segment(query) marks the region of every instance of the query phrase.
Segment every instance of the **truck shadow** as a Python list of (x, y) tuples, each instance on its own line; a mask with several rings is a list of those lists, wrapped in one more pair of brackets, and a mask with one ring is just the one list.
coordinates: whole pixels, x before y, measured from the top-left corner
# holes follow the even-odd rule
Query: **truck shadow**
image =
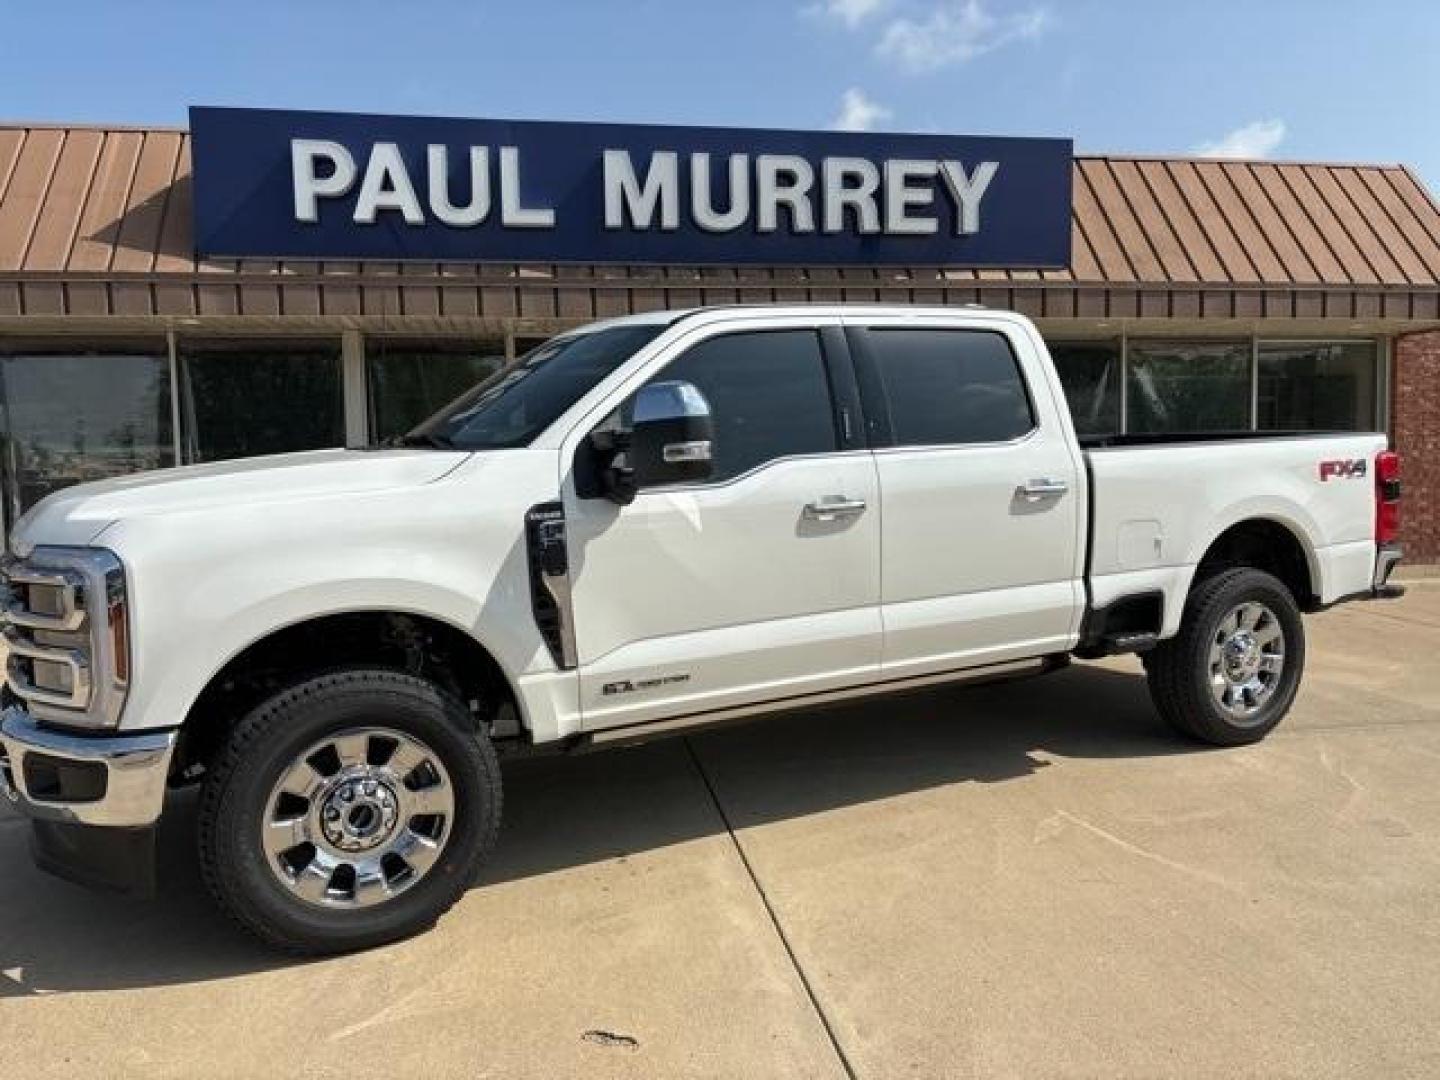
[[(1037, 679), (989, 686), (955, 687), (780, 716), (737, 727), (608, 752), (517, 760), (506, 766), (506, 818), (498, 851), (476, 887), (523, 879), (725, 832), (727, 819), (737, 829), (959, 783), (1000, 783), (1065, 765), (1065, 759), (1136, 758), (1196, 752), (1197, 746), (1171, 735), (1154, 715), (1139, 670), (1077, 666)], [(193, 854), (194, 793), (181, 792), (172, 800), (161, 836), (161, 894), (151, 901), (99, 895), (34, 871), (25, 850), (29, 827), (6, 810), (0, 817), (0, 997), (169, 985), (223, 978), (298, 964), (250, 942), (214, 909), (200, 881)]]

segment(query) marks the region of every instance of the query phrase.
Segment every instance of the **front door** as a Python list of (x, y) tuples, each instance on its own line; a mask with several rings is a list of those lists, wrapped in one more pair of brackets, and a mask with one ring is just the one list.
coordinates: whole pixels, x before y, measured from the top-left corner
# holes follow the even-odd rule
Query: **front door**
[[(569, 484), (565, 496), (583, 724), (587, 731), (801, 695), (873, 680), (880, 662), (878, 484), (873, 456), (858, 443), (831, 391), (831, 370), (814, 320), (749, 318), (742, 323), (711, 325), (678, 342), (648, 378), (689, 381), (707, 397), (714, 420), (714, 473), (707, 482), (641, 490), (629, 506), (576, 497)], [(844, 509), (832, 512), (825, 505), (844, 500)]]

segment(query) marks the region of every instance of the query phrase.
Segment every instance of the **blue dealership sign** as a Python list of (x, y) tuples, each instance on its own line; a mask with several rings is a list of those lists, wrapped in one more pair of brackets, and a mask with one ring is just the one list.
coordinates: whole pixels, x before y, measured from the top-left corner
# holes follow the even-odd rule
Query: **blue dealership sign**
[(1072, 146), (1070, 140), (483, 120), (197, 107), (191, 109), (196, 247), (201, 256), (449, 261), (818, 265), (892, 264), (1058, 268), (1069, 264)]

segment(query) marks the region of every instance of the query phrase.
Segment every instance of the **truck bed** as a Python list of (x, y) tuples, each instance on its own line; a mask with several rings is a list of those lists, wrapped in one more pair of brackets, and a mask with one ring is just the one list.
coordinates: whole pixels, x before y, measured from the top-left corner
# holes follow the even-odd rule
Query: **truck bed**
[(1374, 433), (1226, 432), (1176, 436), (1140, 434), (1081, 440), (1089, 490), (1090, 530), (1087, 563), (1092, 603), (1100, 607), (1118, 597), (1155, 590), (1165, 593), (1165, 634), (1177, 627), (1189, 583), (1208, 547), (1228, 528), (1246, 521), (1270, 521), (1290, 532), (1304, 552), (1316, 603), (1328, 603), (1369, 589), (1375, 565), (1375, 457), (1388, 446), (1386, 436)]

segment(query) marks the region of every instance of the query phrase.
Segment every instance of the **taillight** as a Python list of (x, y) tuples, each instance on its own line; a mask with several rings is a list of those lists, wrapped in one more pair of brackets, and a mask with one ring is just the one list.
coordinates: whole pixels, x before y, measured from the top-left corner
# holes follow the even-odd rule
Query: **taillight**
[(1400, 524), (1400, 507), (1401, 487), (1399, 475), (1400, 471), (1400, 456), (1392, 450), (1378, 453), (1375, 464), (1376, 540), (1379, 544), (1393, 543), (1398, 539)]

